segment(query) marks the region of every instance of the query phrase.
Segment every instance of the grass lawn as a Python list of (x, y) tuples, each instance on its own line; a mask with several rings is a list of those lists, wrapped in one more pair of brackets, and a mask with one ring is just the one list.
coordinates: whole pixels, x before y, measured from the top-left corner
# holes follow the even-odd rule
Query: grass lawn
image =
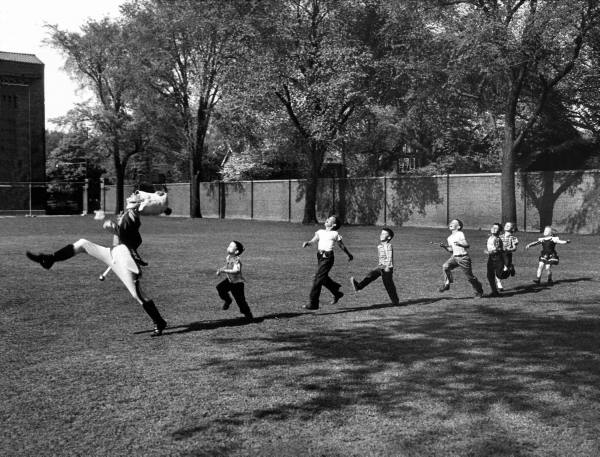
[[(339, 250), (331, 277), (342, 282), (345, 296), (336, 306), (327, 305), (331, 295), (324, 289), (319, 312), (303, 311), (316, 265), (314, 248), (300, 248), (318, 227), (279, 223), (154, 217), (143, 219), (141, 254), (149, 263), (141, 283), (170, 324), (162, 338), (150, 338), (152, 323), (112, 273), (104, 282), (97, 281), (104, 265), (84, 254), (45, 270), (25, 258), (25, 250), (51, 252), (82, 237), (108, 246), (112, 238), (90, 217), (0, 218), (0, 345), (1, 349), (0, 454), (8, 456), (531, 456), (600, 456), (600, 302), (597, 237), (573, 235), (571, 244), (558, 246), (561, 263), (554, 270), (554, 287), (533, 285), (539, 247), (526, 251), (522, 247), (538, 235), (520, 233), (521, 248), (515, 256), (517, 276), (506, 281), (503, 297), (477, 300), (460, 271), (453, 289), (440, 295), (441, 266), (448, 254), (427, 242), (445, 240), (445, 229), (397, 228), (395, 240), (395, 278), (403, 307), (390, 305), (380, 280), (356, 295), (350, 289), (348, 276), (362, 277), (376, 262), (379, 227), (342, 227), (341, 232), (355, 259), (351, 264)], [(226, 246), (234, 238), (247, 246), (243, 257), (248, 301), (258, 321), (246, 324), (234, 305), (224, 312), (215, 290), (215, 269), (223, 264)], [(485, 231), (467, 231), (476, 274), (485, 285)]]

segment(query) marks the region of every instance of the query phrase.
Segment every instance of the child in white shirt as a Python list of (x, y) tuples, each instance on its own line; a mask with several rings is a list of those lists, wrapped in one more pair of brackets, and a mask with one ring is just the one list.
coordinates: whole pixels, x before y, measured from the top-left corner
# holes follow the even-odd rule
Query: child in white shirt
[(311, 246), (313, 243), (318, 242), (317, 251), (318, 266), (310, 293), (310, 303), (304, 306), (305, 309), (314, 310), (319, 309), (319, 299), (322, 286), (324, 286), (334, 295), (331, 304), (335, 304), (345, 295), (340, 291), (341, 285), (330, 278), (329, 273), (334, 263), (334, 256), (333, 247), (336, 244), (345, 252), (350, 262), (353, 258), (352, 254), (348, 251), (343, 242), (341, 237), (337, 231), (339, 227), (339, 222), (337, 216), (330, 216), (324, 223), (325, 229), (319, 229), (311, 240), (303, 243), (303, 247)]
[(470, 256), (468, 254), (467, 250), (470, 246), (462, 230), (464, 224), (459, 219), (455, 219), (449, 222), (448, 228), (452, 233), (447, 239), (447, 244), (440, 243), (440, 246), (449, 252), (452, 252), (452, 255), (443, 265), (444, 282), (438, 291), (443, 292), (450, 289), (450, 285), (453, 281), (452, 269), (460, 267), (475, 291), (476, 298), (481, 298), (483, 295), (483, 289), (481, 284), (477, 278), (473, 275)]

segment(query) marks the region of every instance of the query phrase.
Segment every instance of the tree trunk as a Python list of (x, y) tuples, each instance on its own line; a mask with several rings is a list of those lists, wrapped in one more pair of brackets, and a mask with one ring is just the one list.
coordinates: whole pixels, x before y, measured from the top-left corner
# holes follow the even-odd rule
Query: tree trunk
[(512, 221), (517, 227), (517, 221), (516, 200), (515, 193), (516, 189), (515, 184), (515, 129), (516, 117), (515, 110), (516, 104), (512, 99), (508, 104), (509, 106), (505, 120), (503, 149), (502, 154), (501, 194), (501, 204), (502, 222)]
[(317, 191), (319, 175), (318, 173), (314, 173), (312, 169), (307, 180), (305, 188), (305, 200), (304, 215), (302, 223), (305, 224), (309, 224), (318, 223), (316, 212), (316, 205)]
[(190, 180), (190, 218), (200, 218), (201, 216), (199, 196), (199, 187), (201, 176), (201, 169), (200, 165), (201, 161), (201, 146), (196, 143), (195, 147), (190, 152), (189, 160)]
[(116, 178), (116, 214), (121, 213), (124, 209), (124, 170), (123, 166), (119, 162), (119, 165), (115, 164)]
[(197, 114), (197, 120), (195, 146), (190, 162), (190, 217), (195, 218), (202, 218), (200, 203), (200, 193), (199, 189), (202, 176), (202, 160), (205, 140), (210, 118), (210, 114), (206, 102), (200, 101)]
[(125, 164), (121, 161), (120, 154), (120, 149), (119, 145), (118, 140), (113, 141), (113, 159), (115, 168), (116, 178), (116, 214), (121, 213), (124, 209), (124, 186)]
[(304, 211), (303, 224), (307, 224), (318, 223), (316, 212), (317, 194), (317, 189), (324, 156), (325, 148), (320, 142), (312, 140), (309, 145), (310, 169), (305, 191), (305, 206)]

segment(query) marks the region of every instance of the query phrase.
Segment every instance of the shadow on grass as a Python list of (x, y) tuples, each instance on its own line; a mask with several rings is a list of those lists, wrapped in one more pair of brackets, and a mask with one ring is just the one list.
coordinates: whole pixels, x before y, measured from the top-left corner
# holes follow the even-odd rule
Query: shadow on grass
[(360, 307), (346, 307), (338, 309), (334, 311), (318, 313), (321, 315), (331, 315), (348, 313), (366, 311), (390, 308), (398, 308), (416, 305), (426, 305), (435, 303), (444, 300), (456, 300), (471, 299), (471, 297), (457, 298), (456, 297), (444, 296), (445, 297), (433, 298), (425, 298), (408, 300), (401, 302), (397, 305), (390, 303), (383, 303)]
[[(375, 326), (372, 321), (350, 328), (301, 330), (265, 336), (251, 355), (235, 364), (222, 364), (220, 369), (226, 379), (240, 379), (245, 371), (260, 369), (264, 376), (252, 380), (266, 389), (275, 382), (284, 382), (289, 388), (302, 394), (291, 399), (285, 397), (275, 404), (239, 413), (244, 422), (297, 420), (309, 422), (319, 415), (333, 413), (335, 417), (344, 418), (358, 407), (374, 408), (391, 420), (423, 417), (414, 424), (415, 430), (404, 437), (403, 445), (415, 452), (436, 441), (439, 430), (427, 430), (428, 424), (450, 421), (455, 417), (489, 417), (490, 412), (509, 418), (516, 414), (535, 418), (548, 427), (578, 427), (582, 410), (589, 404), (591, 416), (595, 407), (591, 399), (600, 397), (600, 366), (597, 362), (597, 349), (600, 345), (600, 319), (595, 311), (582, 309), (579, 314), (548, 315), (492, 306), (467, 313), (462, 309), (446, 309), (435, 315), (409, 314), (386, 320)], [(536, 440), (532, 434), (522, 438), (503, 436), (500, 422), (490, 419), (481, 423), (481, 433), (491, 445), (507, 446), (507, 450), (497, 455), (522, 455), (519, 450), (532, 444), (527, 439)], [(337, 313), (386, 308), (393, 305), (379, 304), (370, 307), (341, 310)], [(276, 379), (287, 364), (290, 375), (284, 381)], [(409, 304), (429, 304), (438, 299), (409, 300)], [(570, 283), (588, 280), (580, 277)], [(282, 359), (281, 353), (294, 355)], [(218, 419), (211, 422), (218, 427)]]
[(250, 320), (243, 317), (238, 318), (207, 321), (199, 321), (184, 325), (174, 326), (169, 326), (166, 330), (163, 335), (178, 334), (199, 331), (210, 330), (227, 327), (235, 327), (256, 324), (262, 322), (265, 318), (259, 317)]
[(589, 277), (583, 277), (579, 278), (575, 278), (563, 279), (554, 281), (553, 285), (549, 285), (543, 281), (539, 284), (533, 283), (525, 285), (519, 285), (515, 287), (510, 289), (506, 289), (502, 294), (503, 297), (509, 297), (517, 295), (534, 293), (538, 293), (547, 289), (555, 287), (561, 284), (566, 284), (582, 282), (587, 281), (592, 281), (593, 279)]

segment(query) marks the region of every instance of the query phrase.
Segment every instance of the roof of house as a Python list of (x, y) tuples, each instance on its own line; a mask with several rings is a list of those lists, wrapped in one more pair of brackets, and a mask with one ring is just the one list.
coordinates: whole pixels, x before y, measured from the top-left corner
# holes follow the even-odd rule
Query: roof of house
[(17, 53), (10, 52), (0, 51), (0, 60), (15, 62), (27, 63), (34, 64), (42, 64), (44, 63), (40, 60), (33, 54)]

